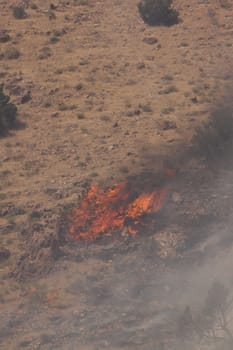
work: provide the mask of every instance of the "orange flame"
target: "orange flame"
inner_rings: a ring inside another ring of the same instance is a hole
[[[111,234],[122,229],[127,228],[128,232],[133,236],[137,234],[141,225],[143,224],[143,217],[145,214],[158,212],[162,208],[167,192],[165,188],[159,189],[150,193],[144,193],[137,196],[133,195],[129,190],[127,184],[123,182],[105,192],[96,185],[91,186],[88,192],[78,207],[72,209],[67,216],[69,227],[68,239],[75,240],[81,239],[86,240],[94,240],[98,237],[105,234]]]

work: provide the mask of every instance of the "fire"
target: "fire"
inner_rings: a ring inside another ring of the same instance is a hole
[[[127,182],[123,182],[108,190],[105,191],[96,185],[91,186],[89,190],[78,206],[70,211],[67,216],[68,226],[68,238],[71,240],[77,240],[81,239],[87,241],[94,240],[102,235],[111,234],[118,231],[118,232],[126,228],[130,234],[134,236],[139,232],[140,228],[143,224],[143,219],[146,214],[155,213],[161,210],[165,199],[167,190],[164,188],[158,189],[149,193],[136,194],[131,190],[129,188]]]

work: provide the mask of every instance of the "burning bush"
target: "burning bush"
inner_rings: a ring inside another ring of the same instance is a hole
[[[92,241],[104,235],[110,235],[115,232],[127,230],[132,236],[136,235],[145,224],[144,219],[146,215],[160,211],[166,196],[166,188],[159,188],[150,192],[140,193],[135,193],[126,182],[123,182],[105,191],[96,185],[91,186],[86,195],[78,206],[70,210],[66,218],[68,222],[68,239],[73,240],[79,240]]]
[[[179,15],[177,11],[171,7],[172,5],[172,0],[140,0],[139,4],[138,2],[138,7],[139,13],[144,22],[150,25],[165,25],[169,26],[175,24],[179,22]]]
[[[10,101],[10,97],[5,95],[3,92],[3,84],[1,84],[0,87],[0,135],[4,135],[8,130],[14,128],[16,123],[17,109],[17,108],[14,104],[9,102]]]

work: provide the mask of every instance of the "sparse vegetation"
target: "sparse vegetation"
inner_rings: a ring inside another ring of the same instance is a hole
[[[147,113],[151,113],[153,111],[151,107],[150,103],[139,103],[138,108],[142,110],[143,112]]]
[[[67,71],[70,72],[75,72],[77,68],[75,65],[70,65],[67,67]]]
[[[11,38],[9,34],[6,32],[8,31],[2,30],[0,32],[0,43],[5,43],[11,40]]]
[[[98,172],[93,171],[93,172],[90,173],[89,176],[91,178],[97,177],[98,176]]]
[[[34,3],[30,3],[30,8],[33,10],[37,10],[38,8],[38,6]]]
[[[69,105],[68,107],[65,103],[61,103],[59,106],[59,110],[62,111],[68,110],[69,109]]]
[[[3,89],[3,85],[0,85],[0,136],[1,136],[7,133],[7,131],[15,127],[16,122],[17,108],[14,104],[10,102],[10,97],[4,94]]]
[[[108,115],[101,115],[100,118],[101,121],[107,122],[111,121],[111,117]]]
[[[29,214],[29,218],[30,220],[35,219],[39,219],[42,215],[42,213],[36,210],[34,210]]]
[[[83,120],[81,119],[85,119],[85,114],[83,113],[78,113],[77,117],[79,118],[77,119]]]
[[[129,173],[129,170],[127,166],[122,165],[119,169],[120,172],[124,174],[125,174]]]
[[[219,0],[219,2],[222,8],[228,9],[231,8],[232,5],[231,5],[229,0]]]
[[[7,198],[7,194],[2,192],[0,192],[0,200],[5,200]]]
[[[139,13],[144,22],[150,25],[165,25],[169,26],[175,24],[179,22],[179,15],[177,11],[173,8],[172,7],[172,0],[142,0],[138,3],[138,7]]]
[[[52,53],[50,48],[46,46],[44,47],[40,50],[40,53],[38,58],[42,60],[43,59],[49,58],[51,56],[51,52]]]
[[[44,102],[43,107],[48,108],[52,106],[52,104],[51,100],[48,99],[48,100]]]
[[[17,19],[23,19],[27,17],[27,15],[23,7],[19,6],[15,6],[14,8],[13,6],[12,13],[13,11],[13,16]]]
[[[60,103],[58,108],[59,108],[60,111],[74,110],[78,107],[75,105],[70,105],[70,106],[66,104],[63,102],[61,103]]]
[[[6,48],[6,49],[4,53],[4,57],[7,59],[18,59],[20,57],[20,53],[19,50],[14,47],[10,47]]]
[[[175,111],[175,108],[170,106],[166,107],[165,107],[161,110],[161,114],[164,115],[169,114]]]
[[[49,20],[55,20],[56,18],[56,17],[55,13],[51,10],[50,9],[47,13],[46,11],[46,14]]]
[[[80,83],[76,85],[75,88],[78,92],[79,91],[83,89],[83,85],[84,84]]]
[[[173,93],[178,91],[179,90],[175,87],[177,86],[171,85],[167,87],[160,91],[159,90],[159,94],[168,94]]]
[[[55,74],[59,74],[57,75],[62,74],[63,74],[63,69],[61,68],[59,68],[55,70]]]
[[[52,36],[49,41],[50,41],[50,43],[54,44],[58,42],[59,40],[59,38],[55,36]]]
[[[84,127],[81,127],[80,129],[82,133],[87,134],[89,134],[89,132],[88,128]]]
[[[167,74],[163,76],[162,79],[163,80],[167,82],[169,82],[173,80],[173,76],[168,74]]]
[[[75,0],[74,4],[76,5],[74,6],[91,6],[91,4],[89,0]]]

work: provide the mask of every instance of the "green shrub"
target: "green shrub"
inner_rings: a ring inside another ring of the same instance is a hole
[[[3,92],[3,84],[0,84],[0,136],[6,134],[8,130],[14,128],[16,123],[17,109],[17,108],[14,104],[10,102],[10,97],[5,95]]]
[[[150,25],[165,25],[169,26],[175,24],[179,22],[179,15],[177,11],[171,7],[172,5],[172,0],[140,0],[139,4],[138,2],[138,7],[139,13],[144,22]]]

